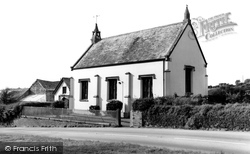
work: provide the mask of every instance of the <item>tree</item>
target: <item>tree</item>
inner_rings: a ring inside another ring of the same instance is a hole
[[[250,83],[250,79],[245,79],[244,83],[246,84]]]
[[[12,90],[11,92],[9,88],[5,88],[7,89],[3,89],[0,94],[0,104],[9,104],[13,103],[17,101],[13,94]]]
[[[240,84],[240,80],[236,80],[235,83],[236,87],[237,86]]]

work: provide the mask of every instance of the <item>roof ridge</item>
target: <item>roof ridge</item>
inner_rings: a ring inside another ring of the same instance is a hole
[[[40,81],[51,82],[60,82],[58,81],[51,81],[39,79],[36,79]]]
[[[102,40],[112,38],[121,36],[126,35],[133,33],[144,31],[158,28],[170,26],[179,24],[183,23],[181,24],[187,24],[184,22],[177,22],[175,23],[174,23],[166,25],[158,26],[150,28],[148,28],[140,30],[130,32],[117,35],[107,37],[103,38],[102,39]]]

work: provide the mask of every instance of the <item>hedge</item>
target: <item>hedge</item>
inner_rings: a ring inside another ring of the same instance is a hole
[[[145,116],[145,123],[148,125],[152,125],[166,127],[177,128],[200,129],[207,129],[214,128],[218,129],[237,130],[250,130],[250,105],[234,104],[228,105],[212,105],[192,106],[188,105],[176,106],[155,106],[146,111],[142,114]]]
[[[174,106],[185,105],[199,105],[206,104],[207,102],[207,97],[203,97],[200,95],[194,95],[196,96],[188,97],[184,97],[186,96],[180,97],[168,96],[153,98],[145,98],[137,99],[133,102],[132,107],[134,111],[143,111],[148,110],[151,106],[160,105],[170,105]]]
[[[20,105],[25,106],[42,107],[51,107],[51,104],[54,102],[20,102]]]
[[[193,101],[183,105],[169,105],[169,99],[159,98],[154,99],[136,100],[132,105],[134,111],[141,111],[143,116],[143,123],[145,123],[145,126],[168,127],[173,128],[200,129],[215,129],[238,130],[250,130],[250,105],[245,103],[238,104],[240,103],[223,105],[221,104],[212,105],[208,104],[198,105],[192,105],[188,104]],[[173,97],[173,102],[177,101]],[[143,102],[146,102],[146,104],[142,105]],[[167,100],[167,103],[164,101],[161,100]]]
[[[65,102],[63,101],[56,101],[52,103],[51,102],[51,107],[54,108],[65,108]]]

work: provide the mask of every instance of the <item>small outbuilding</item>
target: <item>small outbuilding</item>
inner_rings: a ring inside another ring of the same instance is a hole
[[[37,79],[31,86],[23,95],[21,101],[28,102],[50,102],[54,101],[54,91],[59,82],[60,81],[47,81],[39,79]]]

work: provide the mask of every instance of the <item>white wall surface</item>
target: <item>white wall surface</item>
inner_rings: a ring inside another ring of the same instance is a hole
[[[170,57],[172,61],[168,62],[168,67],[171,72],[170,73],[170,83],[167,84],[171,87],[170,88],[171,92],[169,93],[172,95],[177,92],[177,95],[181,96],[185,95],[185,73],[184,66],[187,65],[193,66],[195,67],[195,71],[193,71],[192,87],[192,91],[194,95],[197,94],[207,95],[207,80],[205,76],[206,74],[205,62],[204,61],[202,55],[200,51],[197,43],[195,39],[191,39],[188,37],[188,33],[191,29],[191,28],[188,24],[188,26],[182,36]]]
[[[107,81],[105,81],[106,77],[119,76],[121,84],[117,84],[117,99],[123,102],[124,106],[123,107],[123,112],[129,112],[130,108],[130,105],[128,105],[132,99],[141,98],[141,80],[138,79],[138,75],[155,74],[156,78],[157,79],[153,79],[153,93],[154,97],[161,96],[163,95],[163,61],[158,61],[154,62],[142,63],[133,64],[121,65],[105,67],[101,67],[84,69],[75,70],[73,71],[74,83],[74,103],[75,101],[74,108],[77,109],[89,109],[89,105],[96,105],[96,99],[99,99],[99,105],[102,110],[106,110],[107,98]],[[85,79],[90,78],[88,96],[88,102],[80,101],[80,83],[78,83],[78,79]],[[128,75],[124,74],[128,72],[132,73],[131,74],[132,84],[133,89],[131,95],[132,93],[131,99],[125,98],[123,97],[128,95]],[[95,95],[97,95],[97,77],[93,77],[98,74],[100,77],[100,98],[94,98]],[[126,105],[126,111],[124,110]]]
[[[60,99],[59,98],[60,95],[69,95],[70,93],[69,89],[65,82],[64,81],[58,89],[54,96],[54,100],[56,101]],[[66,93],[64,94],[63,93],[63,87],[66,87]]]

